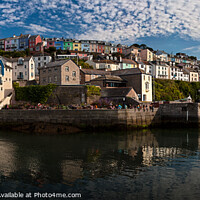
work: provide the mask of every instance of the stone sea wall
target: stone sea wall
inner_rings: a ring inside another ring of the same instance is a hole
[[[199,122],[200,114],[199,110],[200,105],[191,103],[189,104],[171,104],[161,105],[158,109],[154,109],[154,112],[135,111],[134,109],[110,110],[42,110],[0,110],[0,127],[24,132],[43,133],[58,133],[63,134],[72,133],[80,131],[85,131],[96,130],[101,131],[109,129],[114,130],[124,130],[134,128],[143,128],[152,126],[157,127],[168,125],[187,125],[198,126]]]

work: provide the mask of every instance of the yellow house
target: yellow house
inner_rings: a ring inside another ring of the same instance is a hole
[[[74,41],[73,44],[73,50],[76,51],[81,51],[81,43],[78,41]]]

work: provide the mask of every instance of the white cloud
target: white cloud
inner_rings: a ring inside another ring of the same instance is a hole
[[[35,24],[30,24],[29,26],[25,26],[26,30],[27,28],[29,32],[30,31],[35,34],[51,33],[60,33],[60,31],[56,31],[52,29],[42,26]]]
[[[53,33],[55,27],[59,28],[56,33],[64,33],[70,30],[75,37],[83,39],[95,39],[115,41],[119,41],[124,40],[129,41],[133,41],[141,37],[148,36],[178,34],[182,37],[189,37],[196,40],[200,40],[200,28],[199,24],[200,20],[200,2],[195,0],[179,0],[178,2],[173,0],[120,0],[77,0],[76,2],[72,0],[34,0],[30,1],[24,0],[5,0],[0,3],[0,11],[2,14],[0,17],[0,26],[5,26],[5,20],[11,23],[15,22],[25,24],[24,28],[35,32],[42,33],[46,32]],[[49,28],[43,25],[49,23],[53,28]],[[12,20],[9,21],[10,16],[12,16]]]

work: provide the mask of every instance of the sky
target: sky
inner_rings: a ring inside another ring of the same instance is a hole
[[[0,0],[0,38],[4,38],[26,33],[35,34],[39,34],[45,37],[60,37],[78,39],[89,39],[109,41],[117,44],[119,43],[129,45],[136,43],[141,44],[145,44],[151,47],[155,50],[163,50],[170,54],[172,53],[183,52],[189,55],[197,56],[200,60],[200,0],[112,0],[29,0]]]

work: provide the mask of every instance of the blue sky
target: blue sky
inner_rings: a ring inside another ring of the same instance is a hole
[[[90,39],[110,41],[130,45],[136,42],[140,44],[144,43],[154,49],[164,50],[168,53],[184,52],[190,55],[197,56],[200,60],[200,0],[181,0],[177,1],[173,0],[33,0],[29,1],[25,0],[0,0],[0,38],[9,37],[14,34],[18,35],[21,33],[39,34],[45,37],[60,37],[82,39]]]

